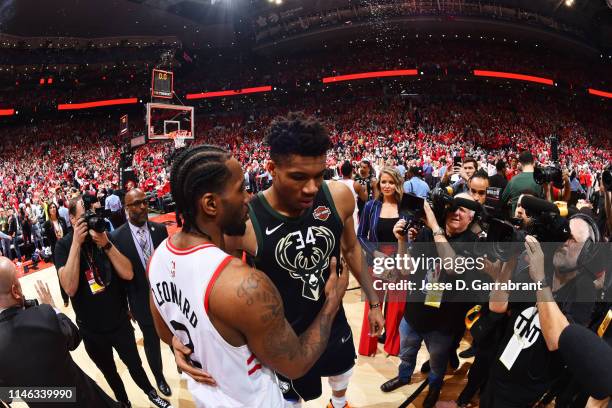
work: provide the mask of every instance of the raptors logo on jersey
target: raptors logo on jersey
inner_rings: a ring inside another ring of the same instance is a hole
[[[336,243],[335,237],[330,229],[324,226],[310,226],[306,231],[305,238],[301,230],[289,233],[278,241],[275,251],[275,257],[278,264],[289,273],[292,278],[299,279],[303,282],[302,297],[318,302],[325,284],[323,273],[329,266],[329,261]]]

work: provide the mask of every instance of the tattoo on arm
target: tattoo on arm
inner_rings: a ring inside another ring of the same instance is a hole
[[[252,270],[241,282],[237,290],[237,297],[243,300],[247,306],[255,306],[259,314],[257,318],[265,325],[267,333],[274,333],[264,337],[264,348],[271,358],[282,358],[293,360],[297,358],[314,363],[326,347],[333,322],[334,314],[322,312],[306,331],[298,338],[290,325],[285,319],[283,303],[279,293],[270,280],[260,273]]]

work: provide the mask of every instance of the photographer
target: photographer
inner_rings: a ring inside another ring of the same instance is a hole
[[[561,189],[556,188],[552,183],[546,183],[542,184],[542,188],[544,193],[545,198],[549,201],[563,201],[568,202],[571,198],[571,184],[569,174],[565,168],[562,172],[563,186]]]
[[[38,281],[36,288],[42,305],[32,305],[30,300],[26,303],[14,264],[8,258],[0,257],[0,387],[75,387],[75,401],[68,406],[78,408],[90,408],[115,407],[119,404],[114,401],[89,377],[73,362],[70,352],[77,348],[81,340],[78,329],[65,314],[57,312],[47,286]],[[30,402],[29,407],[50,407],[59,406],[57,402],[35,403]]]
[[[436,267],[430,268],[421,266],[415,270],[406,270],[416,283],[416,289],[409,292],[407,300],[410,304],[406,308],[400,326],[401,347],[400,352],[401,363],[399,369],[398,376],[381,385],[382,392],[389,392],[409,383],[415,368],[416,358],[423,340],[430,355],[429,390],[424,402],[423,407],[433,407],[439,397],[449,356],[453,346],[455,333],[463,326],[467,305],[459,303],[451,303],[454,293],[423,289],[424,284],[442,283],[451,282],[457,278],[457,272]],[[468,193],[457,194],[454,202],[445,211],[443,229],[439,226],[434,212],[427,202],[424,204],[426,228],[422,228],[420,232],[411,227],[408,235],[417,245],[408,253],[406,247],[407,237],[402,233],[407,221],[399,219],[394,228],[394,234],[398,241],[398,253],[402,255],[407,254],[412,257],[452,259],[455,265],[467,252],[466,243],[473,243],[478,238],[469,228],[475,216],[475,211],[460,204],[466,205],[474,200]]]
[[[503,333],[494,361],[485,393],[481,399],[481,407],[518,406],[532,406],[549,390],[562,371],[562,365],[557,354],[551,352],[554,348],[541,333],[541,323],[538,315],[542,306],[536,304],[536,300],[542,300],[542,289],[535,293],[509,293],[503,290],[492,290],[489,309],[493,319],[500,322]],[[599,234],[593,221],[583,214],[577,214],[569,219],[570,237],[551,254],[546,257],[534,248],[539,247],[535,237],[527,236],[525,247],[527,251],[517,258],[513,258],[505,264],[496,282],[524,282],[537,279],[541,288],[550,288],[552,296],[548,301],[554,300],[568,320],[583,325],[589,325],[596,295],[592,274],[584,272],[584,267],[581,263],[581,252],[586,241],[599,242]],[[546,274],[545,270],[550,270],[552,274]],[[532,278],[526,274],[527,269]]]
[[[126,365],[136,384],[145,392],[152,403],[159,407],[166,407],[170,404],[158,396],[145,374],[137,349],[133,329],[128,318],[126,297],[120,280],[130,280],[134,277],[131,262],[113,246],[104,230],[104,223],[88,208],[86,213],[85,203],[80,195],[69,201],[69,213],[74,230],[57,242],[55,252],[55,263],[59,271],[61,285],[71,298],[77,321],[87,353],[102,372],[118,400],[129,407],[130,403],[123,383],[117,371],[112,352],[114,347],[121,359]],[[91,222],[97,230],[91,229]]]
[[[534,177],[534,159],[530,151],[522,151],[519,156],[519,161],[521,165],[522,171],[511,179],[504,190],[501,197],[501,202],[502,206],[510,206],[511,208],[510,214],[514,214],[516,207],[516,203],[521,191],[529,189],[537,193],[540,197],[542,193],[542,187],[536,183]]]

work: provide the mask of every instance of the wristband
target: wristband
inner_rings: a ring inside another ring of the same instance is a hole
[[[377,303],[371,303],[369,304],[370,308],[370,310],[378,308],[380,308],[381,305],[380,302],[375,302]]]
[[[101,248],[105,251],[111,250],[110,249],[112,248],[113,244],[109,241],[109,242]]]
[[[439,236],[444,236],[445,234],[445,232],[443,228],[440,227],[434,231],[433,234],[434,237]]]

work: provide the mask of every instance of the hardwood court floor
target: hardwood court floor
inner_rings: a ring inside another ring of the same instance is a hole
[[[388,394],[383,393],[378,389],[382,383],[396,375],[399,362],[397,357],[386,357],[381,346],[376,357],[358,357],[347,395],[352,407],[396,408],[409,396],[426,377],[418,372],[412,377],[415,383]],[[170,400],[174,407],[187,408],[195,407],[185,382],[177,373],[173,355],[168,347],[162,346],[162,354],[165,377],[173,392]],[[57,307],[74,321],[74,313],[71,306],[64,308],[61,298],[55,268],[51,268],[28,274],[20,279],[26,298],[36,298],[34,286],[37,279],[48,283]],[[344,302],[347,316],[353,330],[354,340],[358,344],[362,321],[364,304],[361,300],[361,290],[347,291]],[[467,381],[466,376],[471,360],[461,360],[461,367],[455,372],[448,371],[440,400],[448,400],[456,398]],[[117,368],[123,380],[134,408],[152,407],[145,395],[132,380],[127,369],[115,353]],[[110,396],[114,397],[103,376],[87,355],[82,344],[71,355],[81,368],[101,386]],[[325,378],[323,384],[323,396],[316,400],[308,402],[302,406],[309,408],[325,407],[332,394]],[[145,358],[141,332],[135,324],[138,349],[145,369],[150,380],[154,380]],[[423,344],[417,360],[417,370],[423,362],[429,358]],[[426,391],[410,406],[421,407]],[[356,281],[352,278],[349,287],[356,287]],[[468,345],[464,340],[460,349],[467,349]],[[22,404],[14,404],[14,407],[26,407]]]

